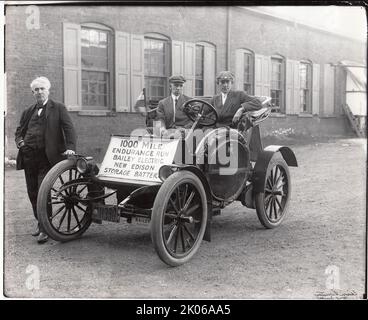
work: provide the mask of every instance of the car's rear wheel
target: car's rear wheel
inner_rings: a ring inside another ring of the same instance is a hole
[[[267,228],[274,228],[280,225],[284,219],[287,213],[290,198],[291,188],[289,168],[285,161],[280,154],[276,153],[272,158],[268,165],[266,175],[264,190],[261,192],[255,194],[255,203],[257,215],[263,226]]]
[[[155,199],[151,219],[151,237],[155,248],[161,260],[171,266],[178,266],[188,261],[192,258],[199,248],[205,232],[207,221],[207,202],[206,193],[200,179],[192,173],[184,170],[175,173],[168,177],[159,190]]]

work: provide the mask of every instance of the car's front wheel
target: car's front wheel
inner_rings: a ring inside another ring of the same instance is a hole
[[[207,199],[205,190],[200,180],[197,176],[190,172],[184,170],[175,173],[168,177],[164,182],[158,192],[154,202],[151,220],[151,237],[155,248],[161,260],[171,266],[178,266],[190,260],[198,250],[205,232],[207,221]]]
[[[38,219],[43,229],[52,239],[63,242],[76,239],[82,235],[88,228],[92,221],[91,210],[88,199],[91,194],[95,194],[103,191],[90,191],[100,187],[95,185],[87,179],[82,179],[81,175],[77,170],[74,160],[68,159],[58,163],[47,173],[40,186],[37,203]]]

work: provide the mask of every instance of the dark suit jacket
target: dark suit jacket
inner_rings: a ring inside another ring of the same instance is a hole
[[[191,126],[192,122],[184,112],[183,110],[183,106],[185,102],[191,99],[191,98],[185,95],[180,95],[177,104],[175,111],[175,121],[173,118],[174,114],[173,107],[173,101],[171,95],[159,101],[158,107],[156,113],[156,121],[161,121],[165,125],[166,129],[172,128],[176,126],[177,127],[183,127],[187,128]]]
[[[74,127],[67,110],[63,104],[49,99],[46,105],[45,115],[46,119],[45,140],[45,149],[48,160],[52,166],[63,159],[62,153],[68,149],[76,151],[76,135]],[[35,103],[25,110],[22,114],[19,125],[16,130],[15,135],[15,141],[17,145],[20,141],[24,139],[28,126],[28,124],[36,107]],[[17,170],[24,169],[21,149],[17,157]]]
[[[245,111],[251,111],[258,110],[262,108],[262,104],[258,99],[253,96],[248,95],[243,91],[234,91],[230,90],[223,106],[222,101],[222,94],[215,95],[209,102],[214,106],[218,113],[218,119],[217,126],[231,126],[233,117],[239,108],[243,107]]]

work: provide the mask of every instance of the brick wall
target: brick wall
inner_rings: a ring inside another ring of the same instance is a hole
[[[77,132],[78,137],[77,146],[77,152],[81,154],[94,156],[98,161],[102,161],[104,155],[109,143],[111,134],[129,134],[136,128],[145,128],[145,118],[139,115],[132,113],[118,113],[113,116],[103,116],[99,117],[93,116],[80,116],[76,113],[72,111],[71,116]]]
[[[324,118],[315,116],[311,117],[290,116],[284,117],[275,117],[271,116],[260,124],[261,130],[263,136],[270,136],[282,140],[283,137],[301,139],[306,138],[306,140],[313,139],[317,139],[321,137],[335,136],[334,137],[354,136],[354,134],[347,122],[348,120],[343,117],[328,117]]]
[[[62,42],[61,44],[62,27],[60,23],[60,17],[56,10],[50,10],[50,7],[41,10],[40,19],[40,29],[27,29],[26,20],[28,16],[26,13],[26,6],[6,7],[5,61],[5,68],[7,75],[7,107],[5,127],[5,132],[8,138],[7,143],[10,155],[14,155],[15,150],[14,139],[14,132],[23,110],[28,106],[34,102],[30,86],[31,81],[36,77],[43,75],[48,77],[52,85],[50,92],[50,96],[56,100],[62,101],[63,97],[62,66]]]
[[[63,22],[84,23],[91,22],[104,24],[113,29],[138,34],[152,32],[164,34],[171,39],[192,42],[206,41],[216,45],[216,72],[226,68],[227,27],[227,9],[220,7],[162,7],[86,6],[74,6],[47,5],[38,7],[40,11],[40,29],[27,29],[26,21],[29,16],[26,12],[27,6],[6,6],[6,27],[5,52],[7,79],[7,108],[5,128],[7,138],[6,153],[13,157],[16,151],[13,141],[15,129],[24,108],[34,102],[29,85],[36,76],[45,75],[51,80],[50,98],[63,102]],[[346,59],[361,61],[365,58],[365,47],[359,43],[325,33],[317,33],[311,29],[252,14],[242,8],[233,7],[231,11],[230,45],[231,49],[230,62],[233,70],[235,61],[235,49],[241,47],[252,49],[258,53],[267,55],[278,53],[292,59],[308,59],[321,64]],[[72,118],[77,128],[79,152],[91,154],[100,157],[104,153],[111,133],[130,132],[135,126],[143,124],[143,118],[139,115],[131,113],[119,113],[115,116],[101,117],[80,115],[71,111]],[[308,120],[302,118],[295,121],[296,129],[302,132],[307,125],[310,131],[328,135],[347,131],[345,127],[337,128],[345,122],[338,120],[336,126],[331,126],[331,131],[319,129],[320,121],[314,118]],[[276,127],[284,121],[276,118],[272,122]]]

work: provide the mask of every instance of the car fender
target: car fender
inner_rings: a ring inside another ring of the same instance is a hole
[[[212,207],[212,198],[211,189],[209,185],[208,181],[204,174],[198,167],[191,165],[172,165],[169,167],[176,168],[176,170],[186,170],[191,172],[197,176],[201,181],[205,190],[207,199],[207,207],[208,211],[207,214],[207,218],[206,229],[204,235],[203,240],[207,241],[211,241],[211,230],[212,212],[213,208]]]
[[[288,165],[289,166],[297,167],[298,166],[295,154],[294,153],[289,147],[277,145],[271,145],[264,148],[264,151],[270,151],[277,152],[279,151],[282,155],[284,159]]]
[[[259,153],[258,158],[253,170],[252,180],[253,188],[253,194],[256,193],[263,192],[265,184],[267,169],[270,162],[273,156],[278,152],[280,152],[287,165],[296,167],[298,166],[296,158],[294,153],[289,147],[273,145],[270,145],[263,150]]]

